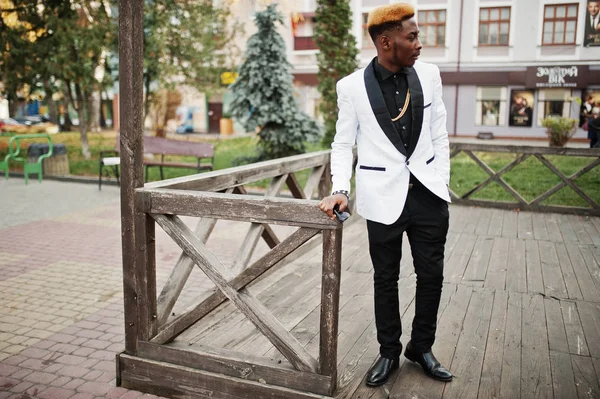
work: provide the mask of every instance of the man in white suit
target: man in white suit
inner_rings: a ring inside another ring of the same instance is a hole
[[[435,337],[437,317],[443,279],[444,248],[448,229],[448,214],[450,168],[445,106],[442,101],[442,87],[439,69],[434,65],[417,61],[422,47],[413,7],[408,4],[395,4],[374,9],[368,16],[368,29],[377,49],[377,57],[367,66],[340,80],[337,85],[339,113],[331,156],[332,194],[321,201],[319,208],[333,218],[336,205],[342,211],[347,209],[352,171],[353,145],[357,144],[358,160],[356,171],[357,210],[367,221],[370,254],[374,268],[375,316],[380,355],[367,374],[367,386],[379,386],[386,382],[393,371],[398,367],[402,346],[400,342],[401,324],[399,312],[398,284],[403,232],[407,234],[411,247],[417,279],[415,315],[411,337],[404,354],[406,358],[421,365],[427,375],[440,381],[450,381],[453,375],[437,361],[431,350]]]

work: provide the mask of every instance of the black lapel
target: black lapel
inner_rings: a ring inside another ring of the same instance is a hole
[[[414,68],[415,67],[410,67],[407,76],[408,86],[410,90],[411,98],[410,105],[411,103],[412,119],[412,133],[408,150],[408,154],[412,154],[418,142],[423,122],[424,103],[422,87],[418,76]]]
[[[367,93],[371,107],[378,122],[381,128],[391,142],[403,155],[407,156],[406,150],[402,142],[399,134],[396,130],[393,124],[377,79],[375,75],[374,62],[377,62],[375,57],[372,62],[366,67],[364,74],[364,79]],[[422,95],[421,97],[421,108],[422,106]]]

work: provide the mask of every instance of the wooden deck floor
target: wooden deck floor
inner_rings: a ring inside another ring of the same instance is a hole
[[[446,384],[426,378],[420,368],[401,357],[402,365],[385,386],[370,389],[364,385],[364,375],[378,353],[373,316],[372,275],[364,220],[357,221],[344,229],[338,361],[339,365],[339,381],[338,398],[532,398],[579,399],[600,398],[600,218],[530,213],[452,206],[450,230],[446,250],[445,281],[439,314],[438,332],[434,350],[436,357],[456,375],[453,382]],[[270,274],[249,288],[316,358],[318,350],[321,250],[315,249]],[[192,349],[197,345],[208,345],[286,361],[260,333],[230,304],[219,308],[176,339],[170,345]],[[400,301],[404,329],[401,342],[407,343],[414,310],[415,277],[407,241],[401,266]]]

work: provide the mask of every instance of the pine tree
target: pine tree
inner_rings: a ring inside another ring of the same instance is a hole
[[[276,29],[276,23],[283,23],[283,17],[276,9],[276,4],[271,4],[264,11],[256,13],[255,19],[258,30],[248,41],[244,60],[235,83],[230,87],[234,98],[230,109],[233,117],[242,123],[247,132],[259,130],[258,156],[252,160],[271,159],[293,155],[305,152],[307,142],[316,140],[321,133],[316,121],[299,109],[293,94],[293,78],[290,71],[291,65],[287,60],[284,40]]]
[[[358,53],[356,38],[351,34],[352,16],[349,0],[317,0],[315,36],[315,40],[319,50],[317,57],[319,69],[318,78],[318,89],[321,95],[320,111],[324,119],[324,130],[323,145],[329,146],[333,140],[338,111],[337,106],[336,84],[338,80],[355,71],[358,67],[357,57]]]

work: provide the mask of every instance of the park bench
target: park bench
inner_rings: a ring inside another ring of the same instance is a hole
[[[195,169],[198,173],[204,170],[212,170],[214,159],[214,146],[209,143],[203,143],[168,139],[160,137],[144,136],[144,154],[160,155],[160,158],[144,158],[144,164],[146,171],[145,179],[148,181],[148,172],[150,167],[159,167],[161,180],[164,180],[164,167],[183,168]],[[119,172],[120,158],[118,155],[120,151],[120,139],[117,135],[115,147],[115,151],[100,151],[99,184],[99,189],[101,189],[102,179],[102,174],[105,167],[112,169],[117,181],[119,181]],[[169,161],[164,158],[167,156],[191,156],[196,157],[196,162]],[[210,162],[202,161],[210,158]]]
[[[52,156],[53,152],[53,145],[51,137],[47,134],[23,134],[21,135],[15,135],[9,140],[8,153],[3,160],[0,160],[0,170],[5,170],[5,177],[8,181],[9,175],[9,161],[23,162],[24,166],[24,170],[25,184],[28,184],[28,180],[29,174],[37,174],[39,182],[42,183],[42,176],[43,168],[42,164],[43,160]],[[48,140],[48,152],[39,156],[33,161],[21,155],[21,141],[25,139],[39,139],[44,138]]]

